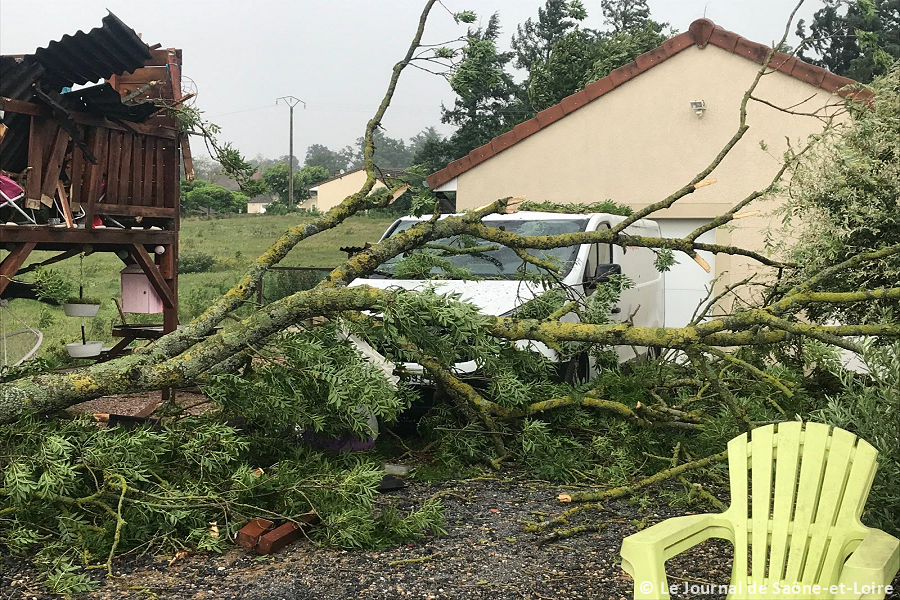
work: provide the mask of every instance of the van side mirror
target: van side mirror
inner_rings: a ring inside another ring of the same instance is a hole
[[[614,263],[598,264],[593,275],[589,280],[585,282],[585,286],[589,288],[595,288],[600,283],[608,283],[611,275],[622,273],[620,264]]]
[[[608,263],[606,264],[599,264],[595,270],[594,279],[595,281],[604,283],[609,281],[609,275],[622,274],[621,265],[616,263]]]

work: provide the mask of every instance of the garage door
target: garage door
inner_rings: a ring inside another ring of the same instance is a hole
[[[677,262],[666,275],[666,327],[684,327],[691,319],[697,306],[706,295],[708,286],[714,277],[715,269],[714,256],[708,252],[702,251],[698,253],[710,264],[711,272],[707,273],[689,256],[681,252],[675,252],[675,258]],[[679,238],[685,236],[709,221],[701,219],[658,219],[663,237]],[[698,242],[715,243],[715,231],[710,231],[699,237]]]

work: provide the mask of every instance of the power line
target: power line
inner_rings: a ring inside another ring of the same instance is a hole
[[[259,110],[266,108],[274,107],[278,104],[274,104],[270,105],[260,106],[259,107],[243,109],[235,111],[224,113],[220,113],[215,115],[211,115],[210,118],[214,118],[252,111]]]

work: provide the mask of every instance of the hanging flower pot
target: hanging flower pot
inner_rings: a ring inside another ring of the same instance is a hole
[[[100,307],[100,303],[89,299],[70,299],[63,304],[63,308],[66,315],[70,317],[93,317],[97,315]]]
[[[103,341],[88,341],[84,342],[67,343],[65,346],[70,357],[75,358],[88,358],[98,356],[102,351]]]
[[[84,292],[84,270],[83,265],[85,253],[80,254],[80,280],[78,290],[78,295],[69,297],[62,302],[63,308],[66,315],[70,317],[93,317],[97,315],[100,305],[100,301],[93,298],[85,297]],[[85,342],[84,335],[84,329],[82,325],[82,342]]]

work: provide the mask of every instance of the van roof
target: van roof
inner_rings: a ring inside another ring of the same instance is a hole
[[[513,220],[557,220],[588,219],[600,213],[565,213],[534,211],[519,211],[511,214],[491,214],[483,217],[482,221],[493,221],[500,220],[504,221]],[[430,219],[432,215],[424,215],[420,217],[410,216],[402,217],[402,220],[424,221]],[[466,213],[455,213],[451,214],[441,215],[441,219],[451,216],[461,216]]]
[[[491,214],[482,218],[484,222],[519,220],[564,220],[581,219],[588,220],[594,217],[608,217],[613,224],[621,222],[625,217],[608,213],[567,213],[536,211],[519,211],[511,214]],[[410,216],[401,217],[401,221],[425,221],[430,219],[432,215],[424,215],[420,217]],[[640,219],[634,223],[634,226],[640,227],[657,226],[654,221],[646,219]],[[442,214],[441,219],[451,216],[461,216],[466,213]]]

